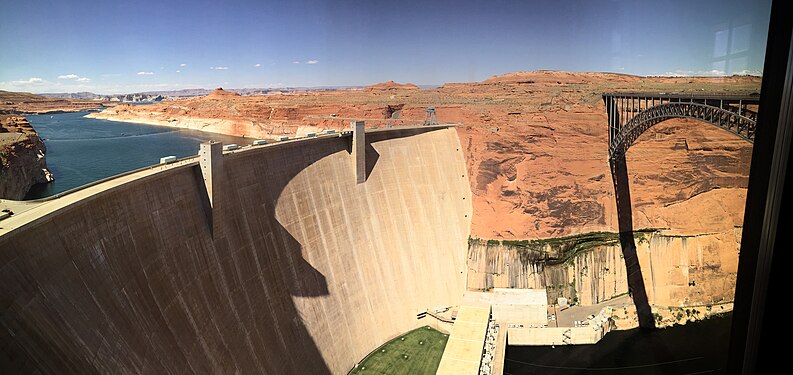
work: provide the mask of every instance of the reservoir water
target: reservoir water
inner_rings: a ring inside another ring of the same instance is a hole
[[[47,115],[30,115],[26,117],[44,141],[47,149],[46,160],[49,168],[56,179],[52,183],[35,185],[24,199],[36,199],[46,197],[108,177],[139,168],[159,163],[159,157],[173,155],[179,158],[196,155],[201,142],[212,140],[221,141],[225,144],[236,143],[241,145],[249,143],[251,139],[246,139],[191,130],[178,129],[167,127],[92,119],[83,117],[87,112]]]

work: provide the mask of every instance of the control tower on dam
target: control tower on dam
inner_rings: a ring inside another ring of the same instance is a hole
[[[415,314],[430,307],[459,305],[465,289],[465,257],[471,217],[471,191],[457,132],[453,127],[440,126],[370,131],[360,138],[349,132],[213,154],[203,149],[200,157],[126,175],[47,201],[0,222],[0,367],[9,373],[218,374],[240,373],[297,374],[345,373],[382,342],[421,325]]]

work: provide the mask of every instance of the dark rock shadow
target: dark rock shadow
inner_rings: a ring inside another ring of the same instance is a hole
[[[628,175],[625,154],[618,152],[610,159],[610,163],[616,201],[620,242],[626,267],[629,292],[635,304],[640,327],[644,329],[655,329],[655,321],[649,303],[636,249],[632,224],[632,210]]]

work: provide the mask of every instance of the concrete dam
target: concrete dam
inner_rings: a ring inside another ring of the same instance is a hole
[[[219,188],[208,191],[197,158],[132,173],[45,201],[0,222],[0,295],[2,318],[0,367],[11,373],[215,374],[276,373],[314,374],[345,373],[379,344],[426,323],[416,319],[416,313],[433,307],[459,305],[466,287],[466,256],[471,217],[471,190],[457,130],[451,126],[367,131],[365,144],[358,144],[365,155],[364,182],[357,182],[353,136],[337,134],[228,152],[222,156],[223,169],[212,176]]]

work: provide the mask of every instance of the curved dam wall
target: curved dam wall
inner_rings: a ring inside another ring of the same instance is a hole
[[[435,306],[459,304],[465,287],[467,237],[470,229],[471,195],[463,156],[455,128],[374,131],[366,134],[367,181],[356,185],[350,136],[320,138],[274,145],[224,155],[223,204],[214,212],[221,228],[211,232],[207,198],[198,164],[174,166],[82,198],[79,191],[37,207],[36,216],[0,237],[0,367],[11,373],[213,374],[244,373],[344,373],[381,343],[421,324],[415,313]],[[23,218],[25,212],[0,223],[3,228]]]

